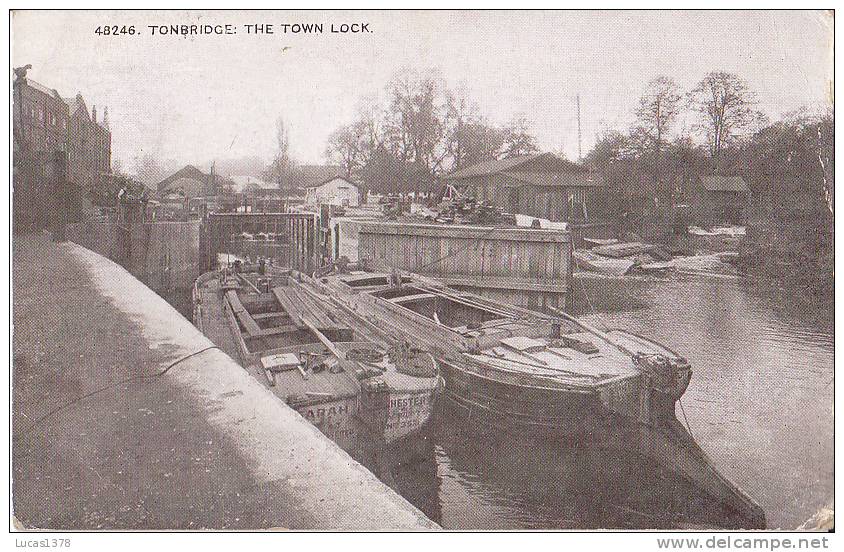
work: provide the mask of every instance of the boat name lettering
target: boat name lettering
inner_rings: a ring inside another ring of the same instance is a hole
[[[334,415],[345,414],[348,412],[348,406],[341,405],[336,407],[332,406],[327,409],[326,408],[310,409],[307,410],[306,418],[311,419],[320,418],[325,416],[326,414],[330,416]]]
[[[428,398],[424,396],[418,396],[416,397],[402,398],[392,399],[390,402],[390,407],[418,406],[426,404]]]

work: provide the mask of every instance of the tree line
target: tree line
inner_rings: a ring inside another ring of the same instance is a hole
[[[739,252],[749,271],[803,282],[812,293],[829,293],[834,279],[834,116],[831,108],[821,112],[801,108],[771,123],[758,109],[757,97],[741,77],[722,71],[707,74],[694,88],[684,94],[671,79],[662,76],[649,82],[635,110],[635,121],[628,130],[604,133],[590,152],[585,161],[603,176],[605,187],[604,217],[608,220],[627,220],[635,229],[664,227],[671,219],[674,206],[685,201],[697,177],[715,174],[743,177],[752,192],[747,217],[747,236]],[[679,126],[681,119],[690,124]]]
[[[602,174],[617,210],[656,209],[682,199],[687,188],[697,176],[712,174],[737,175],[744,177],[753,192],[754,204],[770,211],[774,207],[833,212],[833,113],[810,113],[807,109],[798,110],[773,123],[759,110],[757,96],[740,76],[723,71],[715,71],[708,74],[692,89],[684,93],[669,77],[657,77],[648,83],[637,105],[633,124],[625,131],[610,131],[601,135],[584,161]]]
[[[347,174],[354,177],[368,189],[382,193],[429,190],[438,176],[479,162],[535,153],[539,150],[526,118],[518,115],[504,125],[493,124],[482,114],[464,86],[450,88],[435,68],[422,72],[406,68],[394,75],[385,88],[382,101],[370,98],[361,101],[354,122],[337,128],[330,136],[326,148],[326,159],[343,167]]]

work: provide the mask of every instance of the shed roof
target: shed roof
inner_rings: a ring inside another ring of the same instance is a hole
[[[596,187],[604,185],[600,176],[591,172],[585,167],[556,156],[550,153],[539,153],[498,160],[492,160],[483,162],[464,168],[444,177],[444,180],[460,180],[497,174],[504,174],[519,182],[537,186],[584,187]]]
[[[459,170],[444,177],[444,179],[460,179],[499,173],[512,169],[527,162],[546,154],[529,154],[510,158],[481,162]]]
[[[324,181],[307,187],[307,189],[314,189],[319,188],[332,182],[335,180],[342,180],[353,186],[357,189],[357,184],[348,178],[344,176],[340,175],[335,176],[331,177]]]
[[[749,187],[742,177],[738,176],[716,176],[705,176],[701,177],[701,182],[704,189],[715,192],[750,192]]]

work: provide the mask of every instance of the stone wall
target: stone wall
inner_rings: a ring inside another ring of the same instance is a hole
[[[69,240],[100,254],[118,263],[149,287],[160,294],[176,289],[190,288],[200,273],[200,221],[186,222],[160,222],[136,224],[125,226],[115,222],[86,222],[67,225],[66,235]]]

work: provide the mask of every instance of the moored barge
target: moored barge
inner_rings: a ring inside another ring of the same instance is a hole
[[[403,342],[386,340],[366,324],[321,298],[301,282],[303,275],[244,265],[205,274],[197,280],[194,291],[194,323],[213,341],[289,405],[345,449],[361,437],[361,430],[383,442],[390,443],[419,431],[431,417],[436,391],[440,388],[437,363],[431,355],[408,347]]]
[[[692,371],[687,360],[661,344],[620,329],[603,331],[558,311],[551,315],[499,303],[445,286],[434,280],[409,273],[356,271],[323,274],[317,284],[339,304],[372,323],[418,343],[437,358],[445,383],[444,394],[453,409],[484,429],[619,449],[655,461],[702,489],[742,518],[743,527],[765,527],[764,512],[746,493],[715,471],[710,460],[675,416],[675,405],[689,385]]]

